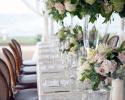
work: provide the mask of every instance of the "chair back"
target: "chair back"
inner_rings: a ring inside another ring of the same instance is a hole
[[[103,37],[101,42],[103,43],[107,43],[108,37],[109,39],[109,34],[105,34]]]
[[[10,93],[9,91],[11,97],[13,94],[12,90],[11,79],[9,69],[6,63],[0,58],[0,70],[1,72],[4,76],[8,84],[9,89]]]
[[[17,50],[17,54],[18,53],[21,65],[23,64],[22,54],[21,45],[18,43],[20,42],[18,42],[14,39],[11,40],[13,45],[14,45]]]
[[[0,100],[10,100],[9,95],[9,90],[8,85],[6,79],[0,70]]]
[[[12,54],[7,48],[3,48],[2,50],[6,60],[6,65],[7,63],[10,73],[11,78],[12,82],[11,80],[12,84],[11,82],[12,86],[14,86],[16,85],[17,75],[16,70],[16,66],[15,62],[14,57]]]
[[[0,58],[0,69],[2,73],[5,77],[6,81],[7,81],[9,87],[10,86],[11,88],[11,80],[10,82],[11,79],[9,70],[5,62]]]
[[[8,44],[10,48],[13,53],[14,58],[16,63],[16,70],[18,76],[20,72],[20,68],[21,64],[20,66],[19,56],[16,49],[12,43],[8,43]]]
[[[107,44],[113,48],[115,48],[117,45],[119,40],[119,36],[117,35],[112,36],[108,41]]]

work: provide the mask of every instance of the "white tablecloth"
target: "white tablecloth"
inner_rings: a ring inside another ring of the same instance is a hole
[[[39,100],[109,100],[109,92],[99,91],[93,91],[89,90],[79,91],[77,90],[75,84],[76,84],[74,80],[74,82],[71,82],[68,72],[69,70],[66,69],[61,60],[61,57],[57,54],[58,50],[57,45],[54,46],[46,43],[39,43],[37,46],[38,50],[38,54],[37,71],[37,76],[38,90]],[[74,87],[74,91],[73,89]]]

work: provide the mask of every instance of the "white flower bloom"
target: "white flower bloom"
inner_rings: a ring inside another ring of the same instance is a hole
[[[97,48],[98,53],[103,55],[110,51],[111,50],[111,46],[110,48],[107,44],[99,44]]]
[[[94,4],[96,0],[84,0],[85,2],[91,5],[93,5]]]
[[[72,12],[76,10],[76,6],[78,6],[76,4],[72,4],[68,1],[67,1],[63,4],[65,5],[65,9],[68,11]]]
[[[77,42],[76,38],[75,37],[71,37],[70,39],[70,43],[76,44]]]
[[[47,9],[49,9],[50,10],[53,6],[54,8],[54,2],[50,1],[49,1],[45,4],[47,4]]]
[[[85,70],[89,69],[88,70],[90,69],[90,65],[89,62],[85,61],[82,66],[81,65],[78,69],[77,77],[78,75],[78,79],[79,81],[82,77],[82,74]]]
[[[88,61],[85,61],[81,67],[81,70],[84,71],[85,70],[89,70],[90,69],[90,65]]]
[[[87,48],[87,59],[91,62],[95,61],[94,60],[94,58],[96,54],[96,50],[91,48]]]

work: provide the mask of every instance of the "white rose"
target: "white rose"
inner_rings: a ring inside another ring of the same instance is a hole
[[[65,5],[65,9],[68,11],[72,12],[76,10],[76,6],[78,6],[76,4],[72,4],[68,1],[67,1],[63,4]]]

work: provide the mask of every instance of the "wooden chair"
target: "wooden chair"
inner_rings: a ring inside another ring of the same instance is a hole
[[[8,85],[9,89],[9,96],[13,95],[13,94],[12,90],[14,90],[10,88],[14,86],[11,85],[11,79],[9,70],[5,62],[0,58],[0,70],[3,75],[4,75]]]
[[[18,75],[16,72],[16,69],[15,62],[16,61],[12,60],[14,58],[10,59],[12,58],[9,56],[13,56],[11,55],[9,55],[8,49],[4,48],[3,49],[2,48],[5,59],[7,65],[9,70],[11,79],[11,83],[12,87],[15,87],[17,83],[17,79]]]
[[[38,100],[38,98],[37,89],[27,89],[21,90],[17,92],[12,94],[11,96],[9,93],[9,92],[11,88],[9,88],[6,77],[4,76],[5,74],[3,76],[3,73],[0,68],[0,91],[3,91],[1,92],[0,93],[0,100]],[[3,61],[2,62],[3,64]]]
[[[109,39],[109,34],[105,34],[102,39],[101,42],[102,43],[107,43],[108,37]]]
[[[36,66],[36,62],[35,64],[32,60],[27,61],[23,61],[22,54],[21,45],[14,39],[11,40],[13,45],[14,45],[17,50],[18,56],[19,54],[20,63],[21,65],[28,66]]]
[[[119,40],[119,36],[117,35],[115,35],[111,37],[107,42],[107,44],[113,48],[115,48],[117,45]]]
[[[36,82],[37,84],[37,78],[36,74],[26,75],[18,75],[16,71],[16,65],[13,54],[6,48],[4,48],[2,49],[6,60],[6,62],[10,71],[11,76],[12,80],[12,81],[14,84],[12,85],[16,86],[16,84],[23,85],[24,87],[22,88],[36,88],[37,86]]]
[[[0,70],[0,100],[10,100],[9,95],[9,90],[7,82],[4,76]]]
[[[18,75],[22,73],[25,74],[36,74],[36,67],[32,66],[26,67],[27,66],[23,67],[22,67],[20,62],[19,55],[17,52],[18,52],[14,46],[15,45],[13,45],[10,43],[8,43],[8,44],[11,49],[13,53],[14,59],[15,59],[16,67]]]

